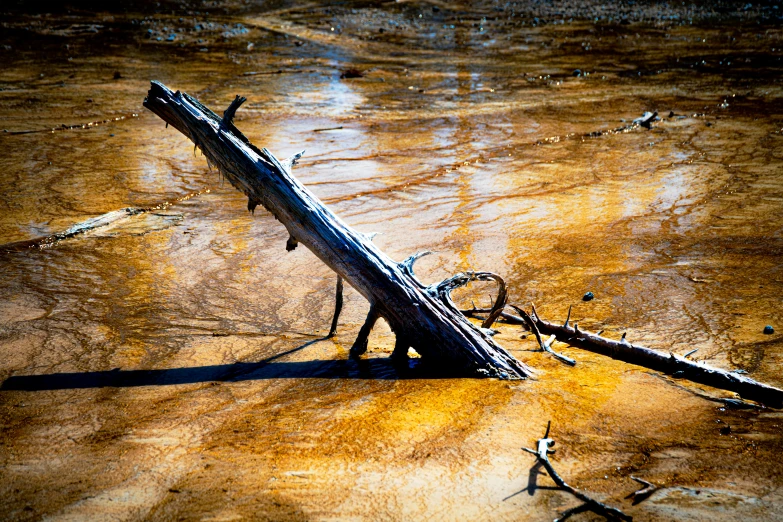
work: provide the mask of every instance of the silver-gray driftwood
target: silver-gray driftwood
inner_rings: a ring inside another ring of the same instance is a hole
[[[212,166],[216,166],[229,182],[249,197],[248,209],[253,210],[260,204],[285,226],[290,236],[286,248],[291,250],[300,242],[368,300],[371,308],[353,351],[357,356],[366,345],[366,337],[378,317],[385,319],[397,337],[395,356],[404,356],[410,346],[426,361],[452,371],[509,379],[524,378],[532,374],[531,369],[517,360],[492,340],[487,330],[477,327],[465,318],[449,299],[448,293],[454,285],[425,287],[412,275],[412,261],[398,263],[389,258],[363,234],[352,229],[333,213],[291,174],[291,168],[300,155],[281,162],[267,150],[255,147],[232,123],[235,112],[245,100],[238,96],[221,118],[187,94],[172,91],[159,82],[153,82],[144,103],[146,107],[188,137],[203,153]],[[464,274],[463,281],[476,280],[471,274]]]
[[[236,188],[248,196],[248,208],[251,212],[260,204],[287,228],[289,236],[285,249],[294,250],[300,242],[308,248],[338,275],[336,308],[329,335],[334,336],[342,303],[342,280],[352,286],[370,302],[370,310],[351,350],[352,355],[358,356],[366,352],[369,333],[378,319],[385,319],[397,337],[393,358],[406,358],[408,348],[414,348],[431,367],[439,367],[453,374],[463,373],[508,379],[519,379],[532,375],[532,370],[494,342],[489,329],[497,319],[530,327],[543,349],[567,364],[575,365],[576,361],[551,349],[550,344],[555,338],[576,346],[679,377],[739,393],[742,397],[773,407],[783,407],[783,390],[673,354],[656,351],[621,340],[614,341],[580,330],[576,323],[569,327],[570,314],[563,326],[551,323],[512,305],[520,316],[505,312],[507,293],[503,278],[489,272],[461,273],[428,287],[419,282],[413,271],[415,261],[430,252],[417,253],[397,264],[373,244],[370,237],[352,229],[335,215],[290,173],[302,152],[280,162],[268,150],[255,147],[233,124],[233,116],[245,99],[238,95],[221,117],[186,94],[172,91],[159,82],[153,82],[144,106],[188,137]],[[450,291],[473,281],[494,281],[499,285],[498,297],[491,309],[458,310],[450,298]],[[468,321],[465,315],[484,319],[481,328]],[[543,342],[540,333],[553,335],[550,341]]]

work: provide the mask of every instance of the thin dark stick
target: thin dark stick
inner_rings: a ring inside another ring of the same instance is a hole
[[[652,494],[659,488],[650,482],[632,475],[629,477],[645,487],[629,494],[626,498],[633,498],[633,505],[637,504],[652,495]]]
[[[460,310],[461,313],[467,317],[471,317],[484,320],[484,319],[481,315],[489,313],[492,308],[477,308],[474,306],[473,308]],[[503,311],[501,313],[496,321],[503,319],[506,323],[510,324],[523,325],[527,326],[528,324],[519,316]]]
[[[496,319],[500,316],[507,302],[507,291],[505,281],[499,276],[495,274],[489,274],[487,277],[495,280],[498,285],[498,295],[491,309],[487,318],[483,322],[481,326],[487,329],[491,328]]]
[[[357,357],[366,353],[368,345],[369,336],[375,324],[380,316],[375,306],[371,305],[370,309],[363,325],[362,326],[356,339],[350,350],[350,357]]]
[[[333,317],[331,325],[327,338],[331,338],[336,334],[339,316],[341,312],[343,304],[343,281],[342,277],[338,275],[336,285],[336,297],[335,308]]]
[[[566,520],[572,516],[590,510],[587,504],[582,503],[584,504],[580,504],[561,513],[559,517],[552,522],[562,522]]]

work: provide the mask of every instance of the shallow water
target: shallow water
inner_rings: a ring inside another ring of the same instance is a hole
[[[576,501],[530,470],[534,459],[519,448],[533,447],[550,419],[559,450],[552,461],[567,481],[643,520],[774,520],[783,517],[779,457],[783,440],[781,412],[728,410],[691,392],[728,396],[558,343],[556,348],[579,362],[571,369],[540,352],[518,327],[499,325],[498,342],[539,371],[537,380],[519,382],[398,375],[387,360],[395,340],[384,324],[373,332],[367,361],[350,361],[346,355],[368,308],[362,297],[349,288],[337,338],[325,341],[333,308],[334,275],[304,248],[285,253],[286,230],[265,212],[247,213],[246,200],[195,154],[189,141],[140,106],[152,78],[189,93],[219,112],[237,93],[249,97],[234,121],[252,141],[281,157],[307,150],[294,173],[340,216],[360,231],[381,233],[374,241],[395,260],[419,250],[436,250],[416,265],[422,281],[434,282],[467,268],[503,274],[513,303],[535,303],[543,318],[564,318],[570,304],[581,327],[680,354],[698,348],[694,358],[783,387],[780,334],[762,335],[767,323],[782,332],[783,108],[780,17],[776,4],[667,7],[559,3],[547,6],[410,3],[248,7],[243,4],[195,7],[139,2],[127,12],[93,14],[85,8],[39,16],[10,6],[1,21],[0,131],[0,381],[0,502],[4,519],[330,519],[549,520]],[[665,487],[635,507],[623,497],[638,488],[630,474]],[[477,285],[459,294],[463,303],[487,306],[494,287]],[[650,130],[630,125],[647,110],[662,118]],[[340,79],[351,68],[362,76]]]

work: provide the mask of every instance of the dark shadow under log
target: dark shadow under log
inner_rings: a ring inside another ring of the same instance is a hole
[[[238,96],[222,118],[187,94],[172,91],[159,82],[153,82],[143,105],[181,132],[200,148],[210,164],[216,166],[229,182],[249,198],[249,208],[261,205],[286,227],[289,236],[306,247],[368,300],[373,310],[386,321],[397,336],[403,338],[433,367],[440,367],[449,372],[513,379],[529,376],[533,372],[494,342],[487,331],[476,327],[459,312],[417,281],[408,266],[393,261],[372,243],[367,236],[352,229],[335,215],[291,174],[291,168],[297,157],[281,162],[267,150],[255,147],[233,124],[233,117],[244,99]]]

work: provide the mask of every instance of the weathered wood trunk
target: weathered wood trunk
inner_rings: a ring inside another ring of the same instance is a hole
[[[440,365],[451,371],[510,379],[523,378],[533,373],[528,367],[514,358],[492,340],[488,333],[469,322],[451,303],[447,295],[425,287],[418,282],[407,264],[394,262],[372,243],[369,238],[346,225],[292,175],[290,169],[296,158],[283,164],[267,150],[255,148],[232,123],[234,113],[244,100],[238,97],[221,118],[190,96],[172,91],[159,82],[153,82],[144,103],[146,107],[187,136],[236,188],[248,196],[250,210],[260,204],[276,217],[286,228],[290,236],[288,249],[295,248],[297,242],[303,244],[369,301],[371,309],[362,332],[367,333],[379,315],[387,321],[397,338],[396,354],[400,355],[412,346],[428,363]]]

